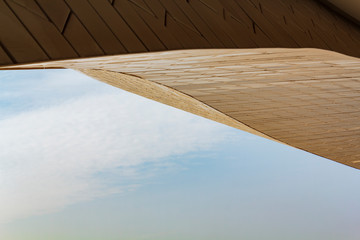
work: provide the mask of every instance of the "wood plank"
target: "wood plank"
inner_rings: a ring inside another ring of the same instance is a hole
[[[64,35],[76,50],[82,57],[93,56],[104,55],[103,51],[94,40],[92,37],[83,26],[76,16],[72,14],[71,14],[68,19],[66,27],[65,27],[63,35]]]
[[[55,25],[61,33],[62,32],[63,32],[66,22],[68,18],[71,13],[70,9],[63,0],[50,0],[52,1],[46,0],[36,0],[42,9]]]
[[[187,1],[182,1],[181,2],[177,1],[173,2],[176,4],[187,17],[196,28],[201,34],[209,43],[212,47],[219,48],[225,47],[225,46],[218,38],[211,28],[206,23],[194,10]],[[166,1],[162,1],[165,6],[170,2]]]
[[[184,38],[184,41],[181,41],[185,48],[207,48],[212,46],[208,40],[201,33],[189,19],[179,7],[175,1],[166,1],[156,0],[167,12],[167,25],[168,29],[173,29],[172,34],[178,39]],[[148,5],[152,7],[156,7],[152,4]]]
[[[182,42],[172,35],[174,28],[167,28],[166,24],[169,16],[165,8],[162,7],[157,0],[153,0],[148,6],[146,3],[141,0],[137,1],[138,0],[128,0],[129,4],[145,23],[146,22],[149,27],[152,31],[161,41],[165,45],[167,49],[179,49],[183,48]]]
[[[33,13],[33,14],[38,16],[44,19],[46,19],[46,17],[43,12],[39,6],[35,1],[27,0],[7,0],[8,4],[12,3],[16,3],[16,4]]]
[[[211,9],[217,12],[218,21],[221,25],[225,26],[224,29],[228,34],[234,43],[238,46],[245,46],[244,48],[258,47],[260,42],[268,47],[274,46],[271,40],[260,31],[256,25],[255,27],[253,23],[242,11],[238,11],[238,13],[244,15],[240,18],[232,14],[224,3],[224,1],[214,0],[209,0],[207,1],[202,1],[203,5],[207,5]],[[238,31],[245,34],[233,34]],[[236,9],[239,6],[235,6]]]
[[[228,26],[223,24],[219,20],[219,14],[222,14],[222,8],[215,8],[218,6],[212,7],[210,8],[208,4],[204,4],[204,1],[190,1],[189,3],[190,5],[199,15],[212,29],[218,38],[226,47],[233,48],[237,47],[233,40],[229,35],[230,32]]]
[[[147,51],[144,45],[132,30],[126,23],[123,19],[109,3],[96,0],[89,0],[90,3],[111,29],[112,31],[128,52],[142,52]]]
[[[297,36],[293,38],[297,43],[299,45],[303,47],[307,47],[311,46],[313,41],[307,32],[307,29],[303,29],[303,27],[298,21],[294,21],[293,17],[290,15],[294,14],[289,10],[289,2],[284,3],[280,1],[276,5],[271,2],[267,2],[256,0],[257,5],[261,5],[262,13],[266,19],[270,22],[274,22],[291,36]]]
[[[156,35],[143,20],[138,16],[137,11],[135,11],[128,1],[115,0],[113,5],[118,12],[127,23],[132,30],[136,33],[145,45],[149,51],[155,51],[166,50],[166,46],[162,43]]]
[[[237,16],[242,19],[241,15],[239,16],[240,12],[244,13],[253,21],[254,27],[257,27],[259,31],[263,32],[275,45],[285,47],[299,47],[295,40],[280,27],[274,22],[270,22],[265,18],[261,12],[260,7],[256,6],[252,4],[247,0],[243,1],[229,0],[225,0],[223,3],[230,12],[235,16]],[[232,2],[232,8],[228,5]],[[273,2],[274,5],[278,4],[277,2]]]
[[[155,0],[151,1],[145,1],[151,10],[156,16],[160,16],[159,19],[163,19],[162,25],[164,26],[164,30],[168,31],[175,39],[183,40],[179,41],[183,49],[185,48],[189,49],[194,48],[199,48],[210,47],[210,45],[206,39],[188,22],[186,22],[186,18],[177,7],[174,2]],[[167,5],[164,3],[168,3]]]
[[[9,1],[9,5],[14,12],[15,12],[19,19],[24,25],[32,34],[33,36],[42,47],[43,49],[51,59],[58,59],[71,58],[78,57],[78,55],[64,37],[52,23],[48,21],[47,17],[43,14],[42,16],[33,12],[35,11],[30,11],[18,4],[13,2]],[[35,3],[33,0],[27,0],[28,3],[32,2]]]
[[[75,52],[82,52],[87,56],[93,56],[101,52],[99,56],[103,55],[174,49],[220,48],[295,47],[306,47],[327,49],[354,56],[360,56],[360,28],[341,16],[325,7],[314,0],[222,0],[171,1],[165,0],[116,0],[112,1],[90,0],[2,0],[6,8],[9,4],[16,13],[10,11],[19,22],[23,29],[33,40],[40,50],[51,59],[60,58],[64,55],[72,58],[84,55],[71,53],[71,46]],[[64,35],[69,19],[74,17],[81,23],[77,25],[80,33],[76,33],[73,28],[74,36],[69,36],[69,31]],[[85,49],[76,39],[76,35],[84,35],[86,43],[93,41],[99,46],[97,48],[90,42],[90,49]],[[18,38],[13,41],[7,41],[2,43],[5,48],[11,50],[7,45],[17,42],[24,46],[31,43],[22,44],[27,38]],[[12,33],[4,33],[2,38]],[[75,47],[71,41],[77,42]],[[25,54],[22,50],[17,54]],[[10,31],[16,31],[15,27]]]
[[[8,50],[17,62],[32,62],[48,60],[47,56],[41,48],[13,13],[8,7],[4,0],[0,0],[0,28],[1,30],[0,41]]]
[[[5,51],[1,45],[0,43],[0,64],[1,64],[5,65],[14,63]]]
[[[69,5],[73,12],[92,36],[105,53],[106,54],[114,54],[125,53],[126,49],[122,45],[110,29],[104,22],[102,18],[98,15],[94,9],[87,0],[75,0],[77,1],[69,0],[64,1]]]

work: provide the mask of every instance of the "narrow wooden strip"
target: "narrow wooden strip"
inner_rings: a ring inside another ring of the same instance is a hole
[[[5,65],[14,63],[8,55],[1,45],[0,43],[0,64],[1,64]]]
[[[252,4],[247,0],[242,1],[232,0],[226,0],[223,2],[226,7],[230,2],[233,2],[232,7],[227,7],[227,8],[234,16],[238,16],[240,11],[244,13],[253,21],[253,27],[259,31],[262,31],[275,45],[285,47],[299,47],[295,40],[289,35],[280,27],[276,26],[276,24],[270,22],[263,16],[259,7]],[[277,4],[275,1],[273,4]]]
[[[76,52],[72,48],[70,45],[54,25],[45,18],[42,17],[13,2],[9,2],[9,6],[14,10],[21,21],[32,34],[37,41],[42,47],[47,54],[51,59],[56,59],[73,58],[78,56]],[[34,0],[28,0],[29,3]]]
[[[143,6],[133,0],[129,1],[131,6],[143,20],[143,21],[147,23],[149,27],[161,42],[165,45],[167,49],[179,49],[183,48],[182,42],[172,35],[173,30],[175,29],[167,27],[167,22],[169,18],[167,10],[161,6],[157,0],[154,0],[148,5]]]
[[[71,14],[69,17],[68,22],[65,29],[63,34],[82,57],[104,55],[104,52],[100,49],[98,45],[93,39],[91,36],[82,25],[81,23],[75,15]]]
[[[137,13],[132,7],[128,1],[116,0],[113,3],[113,5],[118,12],[127,23],[132,30],[136,33],[145,45],[146,46],[148,50],[153,51],[166,50],[166,47],[164,45],[152,31],[143,20],[139,17]]]
[[[205,21],[197,14],[187,1],[175,1],[174,3],[179,7],[183,13],[189,20],[199,32],[209,43],[212,47],[215,47],[220,48],[225,46],[219,39],[211,28],[211,27],[207,25]],[[165,0],[166,1],[162,1],[162,2],[166,7],[169,2]]]
[[[167,15],[167,25],[168,29],[172,29],[172,34],[178,39],[184,38],[184,41],[181,42],[185,48],[206,48],[211,47],[211,45],[208,40],[207,40],[187,17],[178,6],[175,1],[155,0],[161,5],[163,9],[166,9]],[[152,7],[156,7],[158,5],[148,4]]]
[[[27,62],[44,61],[49,59],[40,47],[9,8],[8,7],[4,0],[0,0],[0,27],[1,31],[0,40],[1,42],[11,54],[14,58],[16,62]]]
[[[63,0],[50,0],[52,1],[46,0],[36,0],[37,2],[46,14],[51,20],[53,22],[60,32],[63,32],[64,29],[69,16],[71,14],[71,10],[70,9]]]
[[[88,0],[94,8],[106,23],[110,27],[112,31],[118,39],[124,46],[128,52],[143,52],[147,50],[143,43],[126,23],[120,15],[116,11],[110,3],[97,0]]]
[[[269,22],[276,23],[276,25],[286,31],[289,35],[293,37],[300,46],[305,47],[311,46],[313,40],[311,38],[307,32],[303,27],[300,22],[294,20],[291,16],[292,12],[289,9],[289,2],[284,3],[280,1],[276,5],[271,2],[256,0],[256,2],[260,7],[261,5],[262,13]]]
[[[65,0],[66,2],[82,23],[106,54],[111,54],[122,53],[126,52],[126,50],[104,22],[102,18],[98,15],[94,9],[87,0],[75,0],[77,1],[69,0]]]
[[[31,0],[7,0],[8,3],[15,3],[28,11],[41,18],[46,19],[46,16],[36,2]]]
[[[203,20],[207,22],[210,27],[211,27],[218,38],[225,46],[230,48],[235,47],[237,47],[233,40],[231,38],[228,33],[230,32],[228,27],[220,22],[219,19],[219,14],[222,14],[222,8],[220,9],[215,9],[215,7],[209,8],[209,4],[205,4],[203,3],[207,1],[190,1],[189,3],[196,13],[197,12],[201,14],[199,15]]]

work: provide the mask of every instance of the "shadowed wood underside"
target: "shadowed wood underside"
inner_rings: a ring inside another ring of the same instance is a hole
[[[360,30],[359,26],[316,0],[0,0],[0,65],[7,65],[45,61],[60,59],[67,59],[130,53],[185,49],[222,48],[316,48],[330,50],[349,55],[360,57]]]

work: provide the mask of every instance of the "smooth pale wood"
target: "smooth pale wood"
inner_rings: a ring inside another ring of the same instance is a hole
[[[335,53],[340,53],[360,58],[360,28],[356,20],[344,17],[316,0],[193,0],[189,1],[149,0],[7,0],[0,0],[0,68],[5,69],[52,68],[71,68],[76,69],[107,83],[190,112],[320,155],[356,168],[360,168],[358,144],[360,140],[359,59]],[[354,5],[359,1],[353,0],[340,1],[329,0],[356,18]]]
[[[278,141],[356,168],[360,168],[360,150],[358,146],[360,142],[360,59],[328,51],[315,49],[209,49],[207,50],[183,50],[133,54],[60,61],[4,67],[1,69],[68,68],[76,69],[104,82],[152,99],[249,132]]]
[[[182,93],[164,85],[160,84],[137,77],[113,71],[89,69],[76,69],[76,70],[101,81],[111,85],[122,89],[142,96],[171,106],[212,120],[258,135],[269,139],[274,140],[266,135],[259,132],[226,115],[188,95]]]

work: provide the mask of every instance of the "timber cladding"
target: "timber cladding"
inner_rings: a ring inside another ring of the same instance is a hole
[[[358,26],[315,0],[152,0],[16,0],[0,0],[0,65],[6,65],[53,60],[129,53],[183,49],[216,48],[270,48],[274,47],[289,48],[299,48],[308,47],[330,50],[353,56],[360,57],[360,31]]]
[[[131,54],[49,62],[14,66],[14,69],[70,68],[75,69],[106,83],[143,96],[184,110],[228,125],[264,137],[281,142],[356,168],[360,168],[360,110],[360,59],[328,51],[312,49],[204,49],[202,50],[182,50],[146,53]]]
[[[0,69],[24,69],[69,68],[75,69],[106,83],[149,98],[252,133],[299,148],[349,166],[360,169],[360,26],[334,11],[319,1],[311,0],[0,0]]]

